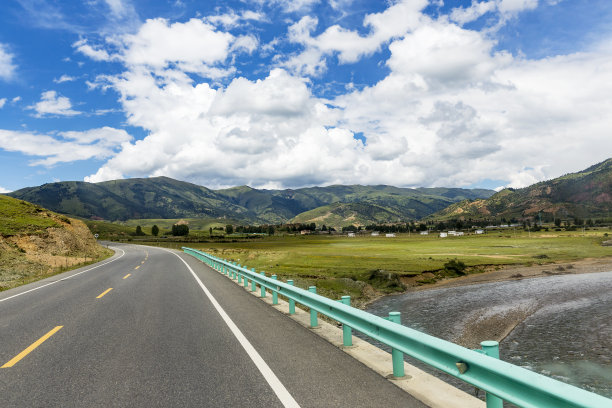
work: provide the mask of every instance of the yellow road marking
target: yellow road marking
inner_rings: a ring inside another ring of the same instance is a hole
[[[137,265],[134,269],[136,270],[139,269],[140,265],[138,267]]]
[[[130,276],[132,275],[128,273],[127,275],[122,278],[125,279],[129,277]]]
[[[64,326],[56,326],[56,327],[43,336],[23,351],[5,364],[0,368],[9,368],[14,366],[18,362],[26,356],[63,327]]]
[[[146,263],[145,262],[144,259],[141,263],[142,264]]]
[[[97,299],[101,298],[106,294],[112,290],[114,288],[110,288],[108,289],[100,294],[100,295],[97,296]]]

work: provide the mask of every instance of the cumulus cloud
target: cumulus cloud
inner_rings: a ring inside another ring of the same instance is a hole
[[[0,186],[0,194],[4,194],[9,193],[13,190],[9,190]]]
[[[380,49],[381,45],[394,38],[400,37],[417,26],[421,19],[425,18],[420,12],[427,4],[427,0],[407,0],[396,3],[383,12],[366,15],[363,21],[363,26],[369,29],[369,33],[363,36],[356,31],[347,29],[337,25],[330,26],[322,33],[314,37],[310,34],[316,29],[319,19],[308,16],[303,17],[289,28],[289,38],[292,42],[304,45],[304,51],[294,56],[284,63],[284,66],[289,67],[299,74],[316,75],[324,69],[325,65],[323,61],[324,57],[330,55],[336,55],[340,63],[354,63],[364,56],[369,55]]]
[[[612,149],[610,134],[612,54],[607,48],[531,61],[498,50],[492,33],[467,29],[461,25],[489,11],[488,5],[466,12],[434,19],[421,13],[427,2],[416,0],[395,3],[382,12],[365,16],[361,33],[336,24],[321,28],[317,19],[306,15],[290,26],[286,39],[302,47],[301,51],[258,79],[237,76],[222,85],[210,80],[232,75],[230,57],[233,52],[255,52],[256,39],[237,36],[216,27],[234,23],[196,19],[173,24],[161,19],[147,21],[135,34],[119,37],[116,49],[108,54],[124,65],[125,73],[98,77],[94,85],[117,91],[129,125],[144,128],[148,135],[139,141],[120,141],[120,150],[86,180],[99,181],[123,177],[165,175],[213,186],[243,185],[285,187],[340,183],[457,186],[473,184],[485,179],[504,180],[514,187],[577,170],[604,159]],[[314,95],[311,76],[318,75],[334,63],[351,64],[383,48],[388,51],[387,75],[377,83],[357,89],[349,87],[347,93],[329,100]],[[534,1],[494,1],[496,13],[515,13],[533,7]],[[197,81],[191,73],[207,78]]]
[[[115,154],[115,149],[123,143],[128,143],[132,138],[125,130],[105,127],[80,132],[74,131],[45,134],[0,129],[0,148],[8,151],[19,152],[31,156],[40,157],[40,159],[31,161],[30,165],[52,166],[56,164],[91,159],[105,159]]]
[[[0,109],[4,106],[7,100],[6,98],[0,98]]]
[[[87,43],[87,40],[83,39],[75,42],[72,46],[79,52],[95,61],[109,61],[112,59],[110,54],[105,50],[101,48],[97,48]]]
[[[227,13],[214,15],[205,17],[203,20],[208,23],[218,26],[222,26],[227,29],[232,28],[239,26],[245,22],[252,21],[267,21],[266,17],[263,13],[257,12],[250,10],[245,10],[237,14],[234,10],[231,10]]]
[[[16,68],[16,66],[13,61],[14,56],[7,50],[7,46],[1,43],[0,44],[0,79],[9,80],[13,78]]]
[[[499,19],[496,26],[493,28],[498,28],[504,24],[507,20],[516,16],[517,14],[526,10],[534,10],[538,5],[538,0],[490,0],[486,1],[473,1],[469,7],[458,7],[453,9],[450,14],[450,19],[458,24],[463,25],[476,20],[488,13],[497,12]],[[548,4],[555,4],[553,0]]]
[[[27,108],[36,111],[35,117],[41,117],[49,115],[70,116],[79,115],[81,112],[73,110],[69,98],[58,95],[56,91],[50,90],[51,91],[46,91],[41,94],[41,100],[35,104]]]
[[[59,78],[52,79],[54,83],[58,83],[71,82],[76,80],[78,78],[64,74]]]

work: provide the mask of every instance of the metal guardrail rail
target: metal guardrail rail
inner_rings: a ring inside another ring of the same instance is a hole
[[[321,313],[392,348],[396,357],[398,352],[404,353],[425,363],[487,392],[487,407],[502,407],[500,399],[522,407],[547,408],[573,407],[592,408],[612,408],[612,400],[501,360],[487,354],[486,350],[472,350],[401,325],[391,320],[376,316],[343,303],[316,294],[316,287],[307,290],[276,280],[276,276],[266,277],[264,272],[256,273],[254,267],[251,271],[245,267],[194,249],[183,247],[184,252],[193,256],[226,275],[236,279],[246,287],[251,281],[251,291],[256,291],[255,286],[259,284],[262,298],[269,289],[276,300],[279,293],[289,299],[290,307],[296,302],[311,309],[311,326],[316,326],[316,313]]]

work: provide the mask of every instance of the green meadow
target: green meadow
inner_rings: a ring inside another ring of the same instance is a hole
[[[436,233],[428,236],[401,234],[394,238],[365,236],[353,237],[320,235],[271,237],[245,242],[223,242],[189,243],[183,244],[267,273],[267,275],[276,274],[281,280],[294,279],[299,286],[316,285],[319,292],[331,297],[349,294],[359,302],[366,300],[376,293],[391,293],[404,291],[401,278],[418,276],[425,272],[433,272],[436,279],[457,274],[451,270],[445,270],[445,263],[455,259],[462,262],[467,266],[465,273],[482,273],[486,267],[517,264],[528,265],[574,261],[579,259],[612,256],[612,247],[601,246],[601,242],[606,239],[611,230],[597,230],[566,232],[562,231],[532,233],[508,230],[501,232],[490,232],[486,234],[441,238]],[[181,243],[150,243],[149,244],[180,248]],[[430,283],[433,279],[422,277],[421,284]]]

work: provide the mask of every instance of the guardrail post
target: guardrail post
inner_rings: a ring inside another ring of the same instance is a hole
[[[352,328],[348,326],[345,324],[343,324],[343,345],[346,346],[352,346]],[[350,307],[350,296],[346,295],[341,297],[341,302],[346,305]]]
[[[311,328],[313,328],[318,327],[318,316],[317,311],[312,308],[310,308],[310,324]],[[316,294],[316,286],[311,286],[308,288],[309,292]]]
[[[260,284],[261,293],[260,297],[263,298],[267,297],[266,296],[266,290],[264,285],[262,284]],[[261,275],[265,277],[265,272],[260,272],[260,276]]]
[[[256,284],[255,280],[251,279],[251,292],[255,292],[256,290]],[[255,274],[256,273],[255,268],[252,268],[252,272]]]
[[[392,355],[393,375],[395,378],[399,378],[404,377],[405,373],[404,372],[404,357],[402,352],[398,350],[392,348]],[[401,324],[401,312],[389,312],[389,321],[394,323]]]
[[[496,341],[492,341],[484,341],[480,343],[483,351],[486,355],[494,358],[499,359],[499,343]],[[486,392],[485,394],[486,406],[488,408],[503,408],[503,400],[496,396],[490,393]]]
[[[278,294],[277,290],[272,290],[272,295],[273,303],[271,304],[275,305],[278,305]],[[277,274],[276,276],[275,274],[271,276],[272,279],[277,280]]]
[[[290,315],[295,314],[295,300],[294,300],[291,298],[289,298],[289,313]],[[294,285],[294,281],[292,280],[288,280],[287,283],[288,284],[293,286]]]
[[[242,282],[242,276],[243,276],[241,272],[239,270],[238,272],[238,281],[237,279],[238,284],[241,284]],[[239,269],[241,266],[242,265],[238,265]]]

